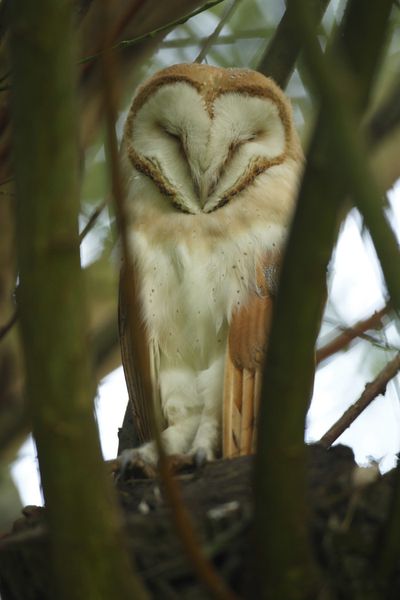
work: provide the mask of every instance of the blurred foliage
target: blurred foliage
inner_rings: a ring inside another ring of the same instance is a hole
[[[22,507],[17,490],[12,479],[8,468],[4,465],[0,463],[0,487],[1,491],[0,500],[0,535],[8,530],[10,523],[19,517],[19,514]]]

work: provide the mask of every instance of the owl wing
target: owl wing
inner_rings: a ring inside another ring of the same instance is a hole
[[[265,353],[268,337],[273,305],[273,298],[276,293],[278,275],[279,255],[270,253],[258,267],[257,272],[257,288],[250,297],[248,303],[233,313],[229,331],[225,367],[223,410],[223,457],[230,457],[249,454],[255,451],[256,437],[256,427],[261,391],[261,382]]]
[[[134,427],[140,442],[144,443],[152,438],[152,420],[150,412],[151,406],[151,396],[154,396],[154,361],[153,350],[150,345],[141,313],[137,276],[134,269],[130,269],[129,279],[132,290],[133,307],[129,308],[129,304],[127,300],[127,269],[123,266],[120,274],[118,320],[122,363],[130,402],[132,409]],[[129,319],[134,320],[130,325]],[[136,337],[132,341],[132,335]]]

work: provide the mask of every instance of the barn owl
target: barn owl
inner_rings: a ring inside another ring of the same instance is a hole
[[[254,449],[256,420],[263,359],[280,255],[293,209],[303,158],[300,142],[294,126],[289,102],[275,83],[257,72],[245,69],[228,69],[196,64],[180,64],[159,71],[138,89],[127,116],[121,150],[129,225],[129,240],[139,307],[136,315],[144,336],[143,350],[150,364],[153,400],[161,427],[164,446],[168,454],[198,456],[211,460],[220,455],[231,456],[250,453]],[[122,298],[120,302],[120,331],[123,362],[136,424],[143,445],[129,454],[130,460],[154,464],[158,461],[148,422],[149,398],[143,398],[135,377],[135,358],[132,353],[126,324],[127,312]]]

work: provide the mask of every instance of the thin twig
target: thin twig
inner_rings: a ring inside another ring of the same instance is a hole
[[[10,76],[11,72],[12,71],[8,71],[0,77],[0,83],[1,83]]]
[[[81,59],[78,64],[83,64],[97,59],[106,51],[122,49],[131,47],[146,39],[154,37],[158,34],[185,23],[195,16],[209,9],[222,2],[224,0],[213,0],[208,2],[191,13],[177,20],[162,26],[145,34],[127,40],[123,40],[115,45],[110,44],[108,48],[104,48],[102,51],[90,56]]]
[[[221,17],[220,21],[214,30],[211,34],[206,40],[200,52],[196,58],[193,62],[196,63],[202,63],[206,57],[208,53],[218,38],[220,33],[228,20],[229,20],[241,1],[242,0],[232,0],[231,4],[226,7]]]
[[[121,240],[121,244],[122,254],[126,267],[128,273],[132,273],[133,269],[129,248],[128,233],[128,218],[121,178],[120,169],[118,145],[115,129],[115,123],[117,119],[117,101],[115,91],[115,78],[114,74],[115,64],[110,41],[110,33],[106,30],[103,50],[100,54],[102,63],[104,107],[106,121],[107,133],[107,146],[112,188],[112,195],[114,202],[117,225]],[[132,309],[135,304],[135,299],[132,287],[127,285],[127,294],[128,306]],[[151,398],[151,391],[150,382],[142,382],[146,396]],[[143,379],[144,369],[140,368],[142,353],[140,352],[136,354],[139,364],[140,373]],[[132,330],[131,335],[134,344],[138,340],[137,332]],[[134,327],[135,319],[130,319],[130,326]],[[104,8],[104,22],[107,22],[106,15],[106,11]],[[130,280],[129,275],[126,279]]]
[[[183,502],[178,484],[171,473],[153,410],[153,427],[159,458],[160,474],[171,509],[171,513],[179,537],[195,571],[200,581],[204,583],[214,597],[223,600],[233,600],[237,597],[230,591],[225,582],[217,572],[202,550],[189,513]],[[123,257],[127,273],[132,272],[132,261],[129,250],[128,235],[128,221],[124,195],[121,181],[117,137],[115,131],[115,123],[117,114],[114,93],[114,82],[113,53],[109,51],[103,51],[102,56],[104,87],[105,113],[107,122],[108,145],[113,193],[115,204],[116,216],[119,227]],[[129,283],[133,279],[126,276],[126,289],[129,309],[135,306],[135,296],[133,288]],[[142,384],[144,391],[152,406],[151,398],[152,394],[150,381],[145,380]],[[131,331],[132,343],[135,343],[136,332]],[[127,320],[131,327],[136,320],[131,318]],[[137,359],[140,367],[141,357],[139,352]],[[110,46],[105,43],[105,49]]]
[[[397,345],[389,344],[385,335],[386,342],[375,337],[371,334],[364,333],[359,335],[361,339],[368,342],[373,346],[377,348],[386,352],[400,352],[400,347]]]
[[[387,305],[367,318],[359,321],[351,327],[344,329],[339,335],[322,347],[316,351],[316,360],[317,364],[348,346],[352,340],[360,336],[370,329],[380,329],[382,326],[382,317],[388,313],[389,309],[389,305]]]
[[[106,206],[108,201],[103,201],[94,209],[89,218],[85,226],[79,235],[79,242],[81,243],[92,228],[95,224],[98,218]]]
[[[328,449],[338,438],[373,401],[377,396],[385,393],[386,389],[387,383],[396,376],[400,369],[400,352],[382,370],[374,380],[366,385],[364,391],[358,400],[346,410],[340,418],[322,437],[319,443]]]
[[[3,339],[10,330],[18,320],[18,313],[17,309],[15,309],[13,314],[9,320],[4,326],[0,327],[0,340]]]
[[[238,40],[259,39],[265,39],[265,29],[254,29],[252,30],[247,30],[233,34],[228,34],[220,36],[214,40],[213,45],[224,45],[235,44]],[[188,37],[163,41],[160,45],[160,48],[179,48],[193,46],[199,46],[206,43],[209,38],[209,36],[198,38],[197,39],[192,36],[188,36]]]

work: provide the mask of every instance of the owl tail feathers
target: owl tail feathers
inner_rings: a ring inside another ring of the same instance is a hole
[[[225,371],[223,415],[223,456],[230,458],[241,455],[247,455],[255,452],[256,442],[257,420],[261,390],[261,369],[243,369],[236,367],[227,354]]]

